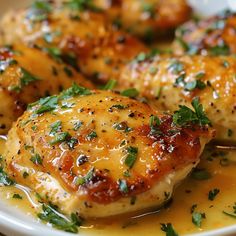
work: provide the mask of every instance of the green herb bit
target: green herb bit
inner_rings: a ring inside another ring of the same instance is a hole
[[[70,137],[70,134],[67,132],[59,132],[61,133],[56,133],[55,136],[55,138],[51,141],[50,142],[51,145],[55,145],[55,144],[64,142],[65,141]]]
[[[214,56],[224,55],[228,55],[230,54],[230,50],[229,46],[224,43],[221,45],[219,45],[209,48],[209,53]]]
[[[87,140],[90,141],[96,138],[97,137],[97,133],[95,131],[91,131],[86,137]]]
[[[128,191],[128,188],[126,180],[119,179],[118,181],[119,187],[120,192],[124,193],[128,193],[129,189]]]
[[[156,92],[155,98],[158,99],[160,98],[162,93],[163,87],[159,87]]]
[[[50,125],[51,131],[50,130],[50,135],[54,135],[61,130],[62,126],[62,122],[59,120]]]
[[[196,74],[195,77],[197,79],[201,79],[206,75],[205,72],[200,72]]]
[[[117,84],[117,81],[115,80],[109,80],[106,85],[102,87],[102,90],[110,90],[114,89]]]
[[[232,137],[233,135],[233,130],[232,129],[228,129],[227,133],[228,137]]]
[[[66,2],[65,1],[64,6],[69,8],[74,11],[81,11],[90,10],[96,12],[102,12],[102,9],[97,7],[98,6],[94,5],[93,0],[70,0]]]
[[[171,223],[166,223],[168,224],[161,223],[161,230],[166,233],[166,236],[178,236],[177,232],[175,231]]]
[[[153,66],[152,65],[149,69],[149,73],[152,75],[155,75],[157,73],[158,69],[157,67]]]
[[[218,193],[220,192],[220,190],[215,188],[215,189],[209,191],[208,195],[208,199],[211,201],[213,201]]]
[[[192,110],[186,106],[179,105],[180,109],[174,113],[173,118],[174,125],[175,124],[181,126],[188,125],[186,124],[191,123],[203,125],[211,124],[210,120],[208,118],[203,110],[203,106],[199,103],[199,98],[197,97],[192,100],[192,103],[191,103],[194,109],[194,111]]]
[[[36,103],[30,104],[29,107],[30,108],[35,105],[41,105],[35,110],[35,114],[40,114],[50,111],[54,110],[57,107],[58,103],[58,97],[56,96],[49,96],[51,97],[42,98]]]
[[[176,60],[174,61],[169,65],[168,69],[171,73],[176,74],[178,74],[184,70],[184,65],[180,62]]]
[[[12,198],[17,199],[23,199],[23,197],[22,196],[18,194],[14,194]]]
[[[88,89],[80,86],[75,83],[73,83],[72,87],[71,87],[68,89],[62,92],[60,96],[60,99],[66,99],[71,97],[86,95],[90,95],[93,93]]]
[[[58,212],[52,207],[48,205],[44,204],[43,204],[42,208],[43,212],[37,215],[42,221],[47,222],[53,225],[53,227],[54,227],[60,230],[65,230],[63,231],[74,233],[78,233],[78,227],[81,226],[82,222],[81,220],[76,214],[72,213],[69,220],[68,218],[62,216],[62,214]]]
[[[195,81],[191,81],[186,83],[185,82],[184,89],[188,91],[192,91],[197,88],[201,90],[205,88],[206,86],[206,84],[200,80],[193,80]]]
[[[58,62],[62,62],[62,53],[60,49],[56,47],[52,47],[50,48],[44,48],[44,49],[54,60]]]
[[[204,219],[206,218],[205,213],[193,212],[192,215],[192,221],[196,226],[200,228],[203,220]]]
[[[137,97],[139,95],[139,91],[138,90],[134,88],[130,88],[130,89],[125,90],[121,92],[121,95],[124,96],[128,97],[133,98]]]
[[[131,146],[126,149],[128,154],[127,155],[125,161],[126,166],[127,166],[131,169],[135,163],[135,162],[137,158],[138,153],[138,149],[137,147],[133,147]]]
[[[30,158],[30,159],[34,164],[38,165],[42,165],[43,161],[39,154],[35,154],[35,155]]]
[[[122,110],[127,108],[127,106],[119,104],[117,104],[112,106],[108,109],[111,110],[114,108],[119,109],[117,110]]]
[[[199,169],[195,168],[191,174],[191,177],[196,180],[206,180],[212,177],[211,176],[211,175],[207,170],[203,169]]]
[[[21,68],[21,71],[22,75],[20,79],[21,86],[20,84],[20,86],[21,88],[28,85],[29,83],[34,82],[39,80],[41,80],[30,73],[30,72],[23,68]]]
[[[142,7],[142,11],[147,13],[151,16],[149,17],[154,17],[155,15],[155,8],[154,4],[147,3],[143,3]]]
[[[0,184],[6,186],[10,186],[15,184],[15,181],[14,181],[8,177],[8,174],[4,171],[2,167],[0,167]]]
[[[28,177],[29,176],[29,172],[28,174],[25,170],[23,173],[23,177],[24,179]]]
[[[92,180],[94,173],[94,167],[92,167],[87,173],[86,175],[82,177],[78,177],[76,180],[76,185],[82,185],[88,183]]]
[[[80,129],[80,128],[83,124],[84,123],[80,121],[76,121],[73,125],[73,130],[76,131]]]
[[[75,148],[75,147],[78,142],[79,141],[75,138],[71,138],[66,142],[68,146],[71,150]]]

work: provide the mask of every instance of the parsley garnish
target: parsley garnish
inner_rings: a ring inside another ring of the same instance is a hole
[[[150,120],[150,127],[151,129],[149,134],[152,136],[154,135],[158,135],[162,134],[162,133],[159,128],[159,127],[161,123],[160,118],[159,120],[158,116],[151,115]]]
[[[194,111],[189,108],[186,106],[179,105],[180,109],[174,113],[173,118],[174,125],[175,124],[180,126],[184,126],[190,123],[202,125],[212,124],[211,123],[210,121],[203,110],[203,106],[199,103],[199,98],[197,97],[193,99],[191,104],[193,105]]]
[[[22,196],[18,194],[14,194],[12,198],[17,199],[23,199],[23,197]]]
[[[0,184],[6,186],[10,186],[15,184],[15,181],[14,181],[8,177],[7,173],[4,171],[2,167],[0,167]]]
[[[42,114],[42,113],[54,110],[57,107],[58,103],[58,97],[56,96],[49,96],[51,97],[41,98],[38,102],[39,106],[40,105],[37,109],[36,111],[35,109],[35,114]]]
[[[90,10],[96,12],[100,12],[103,10],[99,8],[93,4],[93,0],[70,0],[66,2],[65,1],[64,6],[70,8],[71,10],[78,11]]]
[[[79,129],[83,124],[84,123],[80,121],[76,121],[73,125],[73,130],[75,131],[79,130]]]
[[[222,45],[218,45],[210,48],[209,49],[210,54],[214,56],[223,55],[229,55],[230,51],[230,50],[229,46],[224,43]]]
[[[86,137],[87,140],[90,141],[97,137],[97,133],[95,131],[91,131]]]
[[[161,223],[161,230],[165,232],[166,232],[166,236],[178,236],[178,235],[174,229],[171,223],[166,223],[168,224]]]
[[[55,137],[52,141],[50,141],[51,146],[52,145],[63,142],[69,138],[70,136],[68,132],[59,132],[61,133],[57,133],[56,132]]]
[[[43,204],[42,208],[43,212],[38,214],[37,216],[43,221],[47,222],[51,224],[56,228],[60,230],[65,230],[63,231],[74,233],[78,233],[78,227],[81,226],[82,222],[81,220],[76,214],[72,213],[69,219],[62,217],[62,215],[55,209],[51,206],[44,204]]]
[[[72,87],[71,87],[68,89],[62,92],[60,96],[60,99],[65,99],[76,96],[81,95],[79,96],[86,95],[90,95],[93,93],[88,89],[80,86],[75,83],[73,83]]]
[[[109,80],[106,85],[102,87],[102,90],[110,90],[114,89],[117,84],[117,81],[115,80]]]
[[[89,182],[92,178],[94,173],[94,167],[92,167],[87,173],[86,175],[82,177],[78,177],[76,180],[76,184],[78,185],[82,185]]]
[[[62,122],[59,120],[50,125],[51,131],[50,130],[50,135],[54,135],[61,130],[61,128]]]
[[[183,71],[184,67],[184,65],[180,62],[176,60],[175,60],[169,65],[168,69],[171,73],[176,74],[178,74]]]
[[[128,188],[126,180],[119,179],[118,183],[119,185],[119,190],[123,193],[128,193]]]
[[[213,201],[218,193],[220,192],[220,190],[215,188],[215,189],[209,191],[208,195],[208,199],[211,201]]]
[[[121,92],[121,95],[124,96],[133,98],[138,96],[139,94],[138,90],[134,88],[129,88],[131,89],[127,89]]]
[[[192,215],[192,221],[196,226],[200,228],[202,223],[202,220],[206,218],[205,213],[193,212]]]
[[[125,161],[126,166],[127,166],[131,169],[133,166],[137,158],[138,153],[138,149],[137,147],[133,147],[131,146],[126,149],[128,154],[127,155]]]
[[[34,164],[38,165],[42,165],[43,161],[39,154],[35,154],[35,155],[30,158],[30,159]]]
[[[205,169],[201,169],[195,168],[191,174],[191,177],[197,180],[206,180],[210,178],[211,178],[211,174],[206,170]]]

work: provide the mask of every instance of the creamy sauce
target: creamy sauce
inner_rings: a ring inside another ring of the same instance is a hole
[[[236,219],[230,217],[223,214],[222,210],[233,213],[233,206],[236,201],[236,174],[235,170],[236,166],[236,151],[231,151],[220,153],[216,151],[206,150],[202,158],[199,168],[204,168],[210,172],[212,177],[206,180],[195,180],[189,177],[177,187],[173,197],[173,201],[168,207],[142,215],[132,216],[126,216],[110,218],[105,220],[87,221],[83,227],[79,231],[91,235],[133,235],[137,234],[142,235],[165,235],[160,229],[160,223],[171,223],[175,229],[179,234],[184,234],[201,232],[235,224]],[[0,197],[15,207],[34,217],[39,209],[40,205],[34,195],[30,190],[19,185],[13,187],[0,187]],[[197,204],[195,211],[207,214],[206,217],[202,222],[202,228],[198,228],[192,223],[191,208],[194,204]],[[213,201],[208,200],[208,195],[209,191],[216,188],[220,190]],[[4,140],[0,139],[0,154],[4,149]],[[17,199],[13,198],[13,194],[19,194],[23,199]]]

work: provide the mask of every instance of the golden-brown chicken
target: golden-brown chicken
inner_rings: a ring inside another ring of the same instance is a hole
[[[123,0],[94,0],[95,5],[105,10],[108,16],[113,20],[114,24],[117,24],[132,33],[145,38],[148,40],[154,37],[159,34],[165,33],[175,28],[187,20],[188,20],[191,14],[191,8],[187,4],[185,0]]]
[[[160,109],[174,111],[178,108],[179,104],[189,106],[193,98],[198,96],[208,116],[212,122],[213,127],[216,128],[216,139],[236,142],[236,124],[235,120],[236,114],[236,59],[233,57],[181,56],[183,57],[174,57],[157,57],[139,62],[135,60],[122,71],[120,79],[120,88],[133,87],[139,90],[140,94],[150,99],[152,103]]]
[[[81,75],[72,68],[58,61],[53,60],[45,53],[37,49],[24,47],[26,46],[20,46],[4,47],[0,48],[0,97],[1,101],[0,106],[0,134],[4,134],[8,131],[12,124],[23,112],[28,104],[37,100],[41,97],[58,93],[62,90],[71,86],[73,82],[92,88],[91,82],[85,80]]]
[[[124,32],[118,31],[108,21],[105,15],[92,7],[88,6],[86,2],[80,4],[72,1],[66,3],[41,1],[38,1],[27,9],[9,12],[4,16],[0,25],[1,31],[0,43],[9,44],[16,42],[32,43],[37,45],[56,57],[60,57],[72,65],[80,68],[83,73],[96,79],[106,80],[117,76],[120,67],[139,53],[140,51],[147,50],[143,44],[133,37]]]
[[[179,54],[190,53],[188,54],[217,55],[225,55],[232,54],[236,53],[236,43],[235,45],[236,37],[236,33],[235,29],[236,25],[236,14],[229,11],[225,11],[220,14],[209,18],[197,21],[191,20],[193,21],[188,22],[179,28],[176,32],[176,39],[173,46],[174,53]]]
[[[174,185],[186,176],[199,161],[199,157],[206,143],[212,138],[213,132],[206,126],[194,125],[190,122],[185,128],[174,124],[171,115],[159,115],[148,105],[110,91],[92,91],[75,85],[58,96],[47,97],[32,105],[17,122],[10,131],[6,147],[5,159],[8,174],[18,182],[29,187],[39,194],[43,200],[57,205],[65,213],[77,212],[84,217],[102,217],[140,210],[163,204],[171,195]]]

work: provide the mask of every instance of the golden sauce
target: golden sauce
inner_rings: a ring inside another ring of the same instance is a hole
[[[203,155],[199,168],[204,168],[210,172],[211,178],[204,180],[195,180],[189,177],[177,187],[173,197],[172,203],[167,207],[152,213],[150,212],[144,215],[139,215],[135,217],[121,216],[108,219],[92,221],[87,221],[83,227],[79,231],[91,235],[136,235],[164,235],[160,228],[160,223],[171,223],[176,231],[181,234],[197,233],[236,224],[236,220],[222,213],[223,210],[233,214],[233,206],[236,201],[236,174],[235,170],[236,166],[236,151],[223,152],[206,150]],[[5,200],[13,206],[22,210],[29,215],[35,216],[40,205],[37,202],[37,200],[30,190],[18,185],[14,187],[0,187],[0,198]],[[203,219],[201,228],[196,227],[192,222],[191,207],[196,204],[195,212],[205,213],[207,219]],[[208,195],[209,191],[216,188],[220,190],[213,201],[208,200]],[[4,149],[4,140],[0,139],[0,154]],[[17,193],[21,195],[23,199],[14,199],[13,195]]]

